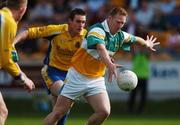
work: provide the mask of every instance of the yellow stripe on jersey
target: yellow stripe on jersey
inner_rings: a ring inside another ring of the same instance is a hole
[[[53,81],[49,78],[47,70],[48,68],[46,64],[42,69],[41,72],[43,79],[44,80],[46,85],[47,85],[48,89],[53,83]]]
[[[96,59],[89,54],[87,52],[84,48],[80,48],[75,54],[72,59],[72,65],[76,70],[82,74],[87,76],[90,77],[100,77],[104,75],[105,73],[105,67],[104,63],[103,63],[99,60]]]
[[[99,34],[96,32],[91,32],[87,35],[90,36],[91,35],[99,38],[100,39],[104,39],[106,37],[103,35]]]
[[[17,29],[17,25],[15,21],[12,16],[11,12],[8,8],[4,8],[0,10],[0,18],[1,16],[0,25],[0,43],[0,63],[1,67],[13,76],[18,76],[20,73],[21,72],[18,66],[12,59],[12,51],[13,47],[12,42],[16,34]]]

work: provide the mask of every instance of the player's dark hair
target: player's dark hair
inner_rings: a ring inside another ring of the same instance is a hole
[[[27,6],[27,4],[28,0],[7,0],[7,5],[6,6],[11,9],[19,9],[20,7]]]
[[[120,7],[116,7],[112,9],[109,13],[110,16],[114,16],[118,14],[123,16],[127,16],[128,14],[126,10],[124,8]]]
[[[80,15],[85,16],[86,14],[87,13],[83,10],[79,8],[76,8],[74,9],[70,12],[69,19],[73,20],[75,16],[76,15]]]

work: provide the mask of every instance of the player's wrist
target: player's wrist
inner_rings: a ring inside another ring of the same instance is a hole
[[[25,83],[25,77],[22,73],[19,75],[14,77],[15,81],[21,85],[24,85]]]
[[[148,41],[146,41],[145,45],[148,49],[149,47],[150,46]]]

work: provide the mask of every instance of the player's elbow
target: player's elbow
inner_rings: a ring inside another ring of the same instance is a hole
[[[21,71],[19,69],[17,65],[15,64],[12,65],[12,63],[6,63],[3,65],[3,69],[7,72],[12,76],[14,77],[19,75]]]

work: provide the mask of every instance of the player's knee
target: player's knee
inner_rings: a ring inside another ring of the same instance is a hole
[[[62,110],[58,110],[60,111],[53,111],[54,117],[55,119],[59,120],[60,119],[64,116],[65,112]]]
[[[6,107],[2,107],[4,108],[1,108],[0,112],[1,118],[2,116],[5,120],[8,116],[8,109]]]
[[[104,109],[99,112],[100,115],[98,116],[100,116],[104,119],[108,117],[109,116],[111,111],[109,110],[111,109]]]

